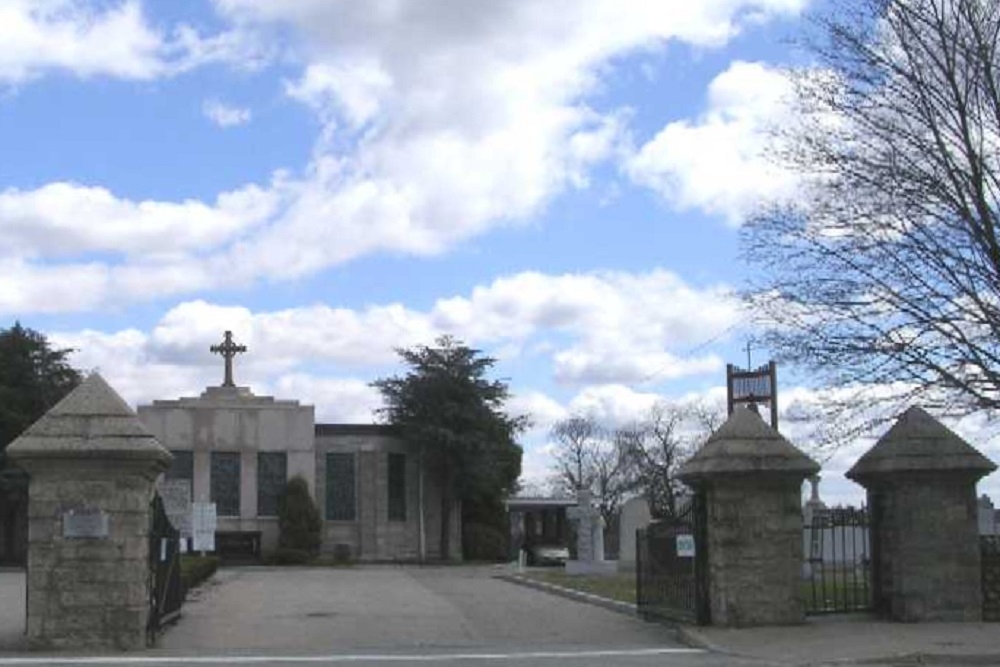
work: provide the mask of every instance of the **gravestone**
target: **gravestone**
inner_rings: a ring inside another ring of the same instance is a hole
[[[593,506],[590,491],[580,489],[578,493],[578,506],[567,509],[567,518],[575,522],[577,537],[577,558],[566,562],[566,573],[571,574],[609,574],[616,571],[616,562],[604,560],[604,545],[603,534],[605,523],[599,509]]]
[[[631,499],[624,503],[620,511],[619,528],[619,556],[618,567],[619,571],[634,571],[636,566],[636,530],[648,527],[651,521],[651,513],[647,500],[641,496]]]
[[[125,650],[145,648],[149,605],[149,544],[150,506],[156,477],[169,466],[171,456],[141,425],[130,408],[96,372],[36,422],[8,447],[8,454],[29,473],[29,533],[27,589],[27,630],[29,647],[50,650]]]
[[[845,475],[865,487],[872,516],[873,596],[875,611],[891,619],[908,622],[925,621],[979,621],[982,616],[981,561],[975,482],[996,469],[996,465],[922,409],[911,406],[892,427]]]

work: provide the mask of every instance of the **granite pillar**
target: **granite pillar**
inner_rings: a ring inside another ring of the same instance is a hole
[[[915,407],[906,411],[889,431],[848,471],[847,476],[866,488],[872,518],[871,527],[874,607],[879,614],[896,621],[979,621],[982,616],[981,571],[976,482],[997,466],[923,410]]]
[[[28,603],[27,615],[29,647],[45,650],[129,650],[145,648],[148,612],[149,532],[149,507],[157,475],[169,466],[170,454],[148,433],[125,402],[95,372],[8,447],[9,455],[30,474],[29,492]]]
[[[805,604],[801,587],[802,538],[801,489],[804,478],[819,472],[819,466],[764,422],[753,409],[738,408],[681,469],[678,477],[704,498],[706,515],[705,543],[696,545],[696,549],[707,549],[708,602],[711,624],[734,627],[802,623],[805,617]]]

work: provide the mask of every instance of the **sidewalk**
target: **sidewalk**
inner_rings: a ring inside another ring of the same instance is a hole
[[[876,620],[866,615],[849,615],[811,618],[805,625],[740,629],[682,626],[679,630],[681,638],[689,644],[736,657],[757,659],[770,664],[801,665],[826,665],[850,663],[873,664],[939,664],[1000,665],[1000,623],[933,623],[903,624]]]

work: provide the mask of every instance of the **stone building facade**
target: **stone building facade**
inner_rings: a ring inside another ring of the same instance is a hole
[[[424,472],[420,452],[385,426],[370,424],[315,424],[314,406],[252,394],[248,388],[225,385],[207,388],[201,396],[159,401],[137,407],[139,420],[175,456],[165,478],[191,479],[192,501],[216,503],[219,534],[259,534],[262,552],[272,551],[278,544],[277,498],[287,480],[298,475],[305,478],[323,519],[321,551],[338,557],[366,561],[415,561],[440,558],[439,545],[441,506],[439,490]],[[451,560],[461,557],[460,507],[452,510]]]

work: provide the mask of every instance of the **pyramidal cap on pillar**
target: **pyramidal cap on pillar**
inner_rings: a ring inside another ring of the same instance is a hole
[[[995,470],[997,466],[968,443],[924,410],[914,406],[906,410],[895,423],[869,451],[864,454],[846,474],[848,478],[859,482],[869,477],[900,472],[929,472],[966,471],[983,476]]]
[[[34,459],[102,458],[144,460],[152,461],[159,469],[165,469],[173,457],[145,427],[124,400],[98,373],[94,372],[8,446],[7,453],[18,462]]]
[[[681,467],[678,476],[684,483],[693,484],[718,476],[773,474],[805,477],[819,473],[820,466],[765,422],[758,413],[749,409],[737,408],[725,423],[711,435],[703,447]]]

